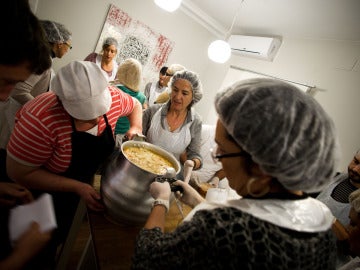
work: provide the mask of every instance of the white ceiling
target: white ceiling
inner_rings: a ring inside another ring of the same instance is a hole
[[[238,34],[272,36],[299,38],[344,40],[355,41],[360,41],[360,0],[243,0],[183,0],[181,8],[183,11],[195,19],[216,35],[222,38],[226,38],[226,34],[230,29],[236,13],[237,13],[236,19],[231,34]]]

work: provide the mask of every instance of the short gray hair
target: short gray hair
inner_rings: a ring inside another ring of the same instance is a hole
[[[314,98],[289,84],[278,80],[258,78],[240,81],[235,83],[216,95],[215,106],[221,122],[227,131],[241,148],[251,155],[252,160],[258,164],[263,172],[268,174],[277,179],[287,190],[301,190],[305,192],[318,192],[332,180],[339,157],[337,138],[333,122],[320,105]]]
[[[171,90],[173,85],[177,80],[181,79],[188,80],[191,85],[193,95],[193,99],[191,103],[190,102],[190,107],[196,103],[200,101],[203,95],[202,84],[198,75],[195,73],[191,71],[187,70],[183,70],[181,71],[175,72],[170,81],[170,88]]]

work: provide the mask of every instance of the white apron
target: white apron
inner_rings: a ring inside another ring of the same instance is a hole
[[[153,115],[150,127],[147,133],[147,142],[151,143],[161,147],[174,155],[177,160],[180,160],[180,156],[186,149],[189,144],[190,144],[191,140],[190,126],[191,122],[185,124],[178,129],[171,133],[168,129],[164,129],[161,124],[161,108]],[[166,122],[166,118],[163,120]],[[164,124],[167,126],[167,123]]]
[[[343,174],[339,176],[338,180],[332,183],[324,190],[318,195],[316,199],[320,200],[322,202],[326,205],[327,205],[330,210],[337,219],[344,225],[348,225],[350,221],[349,216],[349,212],[351,207],[350,203],[345,203],[339,202],[335,200],[331,197],[331,194],[333,190],[339,183],[347,178],[347,174]]]
[[[118,65],[116,61],[114,60],[112,60],[113,64],[113,69],[110,77],[107,72],[102,69],[101,65],[102,55],[100,54],[98,54],[96,58],[96,62],[95,63],[99,66],[105,77],[108,81],[112,81],[115,80],[116,74],[118,69]]]
[[[325,231],[331,228],[334,218],[327,206],[321,202],[313,198],[305,198],[307,199],[295,200],[288,200],[270,199],[258,200],[248,199],[230,200],[222,204],[205,202],[198,205],[192,210],[184,220],[185,221],[191,220],[195,212],[204,209],[213,209],[221,207],[233,207],[245,212],[260,219],[281,227],[301,232],[307,232],[311,233]]]

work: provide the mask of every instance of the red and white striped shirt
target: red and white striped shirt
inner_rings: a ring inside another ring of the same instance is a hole
[[[71,117],[65,110],[58,98],[53,92],[49,91],[39,96],[25,104],[18,112],[16,116],[16,123],[7,148],[8,155],[23,165],[34,166],[42,166],[55,173],[65,172],[70,164],[72,152],[71,137],[72,130]],[[106,114],[109,123],[113,131],[119,117],[126,116],[130,114],[134,109],[135,103],[132,97],[114,86],[108,86],[112,97],[112,104],[110,109]],[[102,133],[107,125],[102,117],[98,125],[98,134]]]

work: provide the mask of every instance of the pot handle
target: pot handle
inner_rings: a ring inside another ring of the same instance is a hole
[[[146,136],[142,134],[137,133],[137,135],[136,133],[132,139],[134,141],[145,141],[146,140]]]
[[[133,136],[132,141],[146,141],[146,136],[145,136],[141,134],[137,133]],[[128,141],[129,141],[129,138],[125,135],[122,140],[123,142]]]

